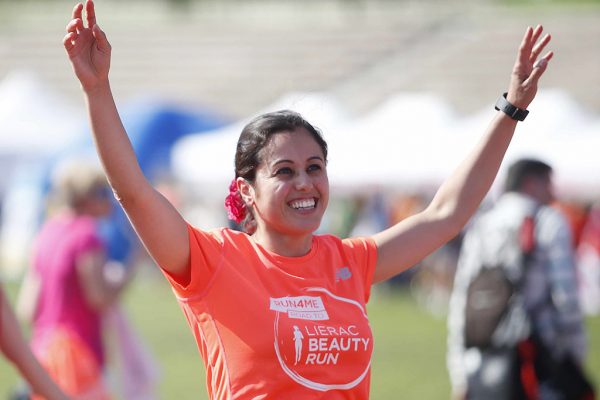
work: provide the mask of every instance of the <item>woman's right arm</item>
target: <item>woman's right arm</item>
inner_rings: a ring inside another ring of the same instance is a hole
[[[186,222],[172,205],[158,192],[154,189],[142,173],[131,144],[122,123],[113,98],[108,78],[110,66],[111,47],[104,33],[96,23],[96,18],[93,1],[87,0],[85,5],[86,23],[82,19],[84,5],[80,3],[75,6],[63,43],[74,71],[81,84],[85,97],[96,148],[112,189],[128,216],[133,226],[144,245],[157,264],[176,277],[186,277],[189,272],[189,246]]]

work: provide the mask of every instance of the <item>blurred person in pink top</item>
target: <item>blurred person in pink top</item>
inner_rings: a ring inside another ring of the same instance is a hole
[[[85,96],[97,150],[114,193],[148,251],[171,284],[192,331],[206,367],[206,384],[210,399],[368,399],[373,338],[366,311],[371,285],[400,274],[459,233],[491,186],[516,127],[537,92],[537,84],[553,53],[541,54],[551,37],[542,35],[542,26],[527,29],[518,52],[507,94],[497,102],[500,107],[478,145],[441,186],[428,208],[381,232],[365,237],[341,239],[332,235],[315,235],[328,205],[327,146],[319,131],[295,112],[286,110],[264,114],[252,120],[241,132],[235,158],[235,175],[226,204],[230,217],[244,228],[244,233],[225,228],[207,231],[192,227],[168,201],[144,177],[118,113],[109,82],[111,47],[104,32],[97,25],[93,1],[75,5],[63,43]]]
[[[58,206],[52,215],[43,225],[34,243],[31,267],[24,282],[19,301],[20,315],[32,321],[32,348],[42,364],[63,390],[75,399],[109,399],[103,380],[103,370],[105,363],[105,354],[102,339],[102,315],[104,310],[116,300],[131,275],[118,265],[107,265],[104,245],[97,231],[97,219],[108,214],[111,209],[111,191],[104,177],[96,166],[86,162],[68,162],[58,168],[53,178],[52,196]]]

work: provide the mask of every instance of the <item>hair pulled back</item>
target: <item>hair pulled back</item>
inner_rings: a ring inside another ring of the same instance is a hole
[[[253,184],[256,177],[256,171],[262,161],[262,151],[269,142],[272,136],[278,133],[285,132],[293,133],[303,128],[309,133],[322,150],[325,162],[327,161],[328,147],[320,131],[303,118],[299,113],[288,110],[281,110],[260,115],[251,121],[243,128],[237,144],[235,158],[235,178],[241,177]],[[230,218],[236,220],[232,215],[243,215],[239,222],[241,226],[247,233],[252,234],[256,228],[252,211],[244,204],[240,205],[241,196],[236,192],[232,192],[233,185],[225,203]],[[240,211],[239,206],[245,209]]]
[[[261,161],[261,151],[266,145],[274,134],[284,132],[294,132],[299,128],[303,128],[307,130],[323,151],[324,156],[324,160],[327,160],[327,145],[320,131],[303,118],[299,113],[288,110],[283,110],[260,115],[254,119],[245,126],[240,135],[237,145],[235,159],[235,177],[241,177],[251,182],[254,182],[257,168]]]

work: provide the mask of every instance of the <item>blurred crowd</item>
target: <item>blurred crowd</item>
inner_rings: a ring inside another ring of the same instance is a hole
[[[152,397],[150,383],[157,375],[157,365],[118,306],[118,293],[132,277],[136,265],[152,263],[130,231],[122,232],[120,209],[110,205],[112,197],[95,168],[90,168],[89,162],[77,163],[60,164],[55,172],[66,176],[54,181],[46,196],[44,214],[44,220],[60,224],[68,223],[67,216],[74,213],[73,207],[84,198],[91,203],[85,206],[85,214],[89,215],[97,233],[68,226],[62,227],[75,234],[74,240],[90,242],[81,251],[95,250],[95,243],[102,243],[100,275],[92,273],[91,277],[105,276],[104,284],[90,284],[91,288],[105,289],[106,293],[95,293],[102,314],[90,310],[95,319],[101,317],[112,341],[116,341],[119,348],[128,350],[114,352],[122,359],[117,362],[121,384],[121,392],[129,390],[128,399]],[[344,237],[363,236],[378,232],[422,210],[429,202],[431,193],[427,191],[406,193],[389,187],[373,186],[360,194],[350,193],[339,195],[333,198],[320,230]],[[579,299],[583,312],[588,315],[600,315],[600,203],[589,200],[557,199],[551,205],[566,218],[572,233],[572,246],[576,259]],[[436,316],[444,318],[447,312],[463,237],[462,233],[419,264],[391,280],[375,287],[377,291],[409,290],[420,304]],[[156,186],[191,222],[209,228],[227,224],[226,213],[221,203],[196,197],[193,192],[187,191],[173,179],[167,178],[159,181]],[[21,317],[34,322],[37,295],[31,295],[31,276],[27,275],[20,296],[18,310]],[[46,308],[52,303],[54,308],[64,302],[56,302],[63,284],[55,283],[58,293],[46,293]],[[46,240],[65,239],[65,233],[45,233]],[[481,207],[480,214],[491,208],[496,200],[488,198]],[[63,332],[55,340],[59,343],[74,343],[65,338],[70,334]],[[128,241],[127,250],[110,249],[110,242],[122,248],[123,240]],[[36,347],[41,359],[48,358],[39,348],[42,341],[38,337]],[[131,371],[131,365],[123,367],[131,362],[138,375],[127,376],[127,371]],[[65,299],[64,304],[82,304],[83,296],[78,301]],[[45,250],[53,252],[59,247],[60,240]],[[39,249],[32,243],[30,257]],[[82,349],[76,349],[77,357],[83,359],[79,353]],[[72,274],[60,279],[72,279]],[[34,327],[34,337],[40,334]],[[46,311],[61,314],[59,310]],[[23,276],[26,271],[22,270],[18,276]],[[86,274],[80,274],[80,278],[85,279]],[[230,227],[237,228],[230,220]],[[106,307],[116,302],[117,306]],[[61,367],[54,364],[53,369]]]

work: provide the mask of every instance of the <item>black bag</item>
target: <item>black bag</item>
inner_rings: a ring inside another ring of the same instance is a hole
[[[514,292],[513,284],[506,277],[501,266],[483,267],[475,279],[470,283],[467,294],[465,321],[465,347],[471,347],[486,348],[491,347],[493,334],[502,319],[508,310],[508,305]]]
[[[502,263],[491,266],[482,266],[477,275],[471,282],[467,290],[465,314],[465,346],[485,349],[493,346],[492,339],[493,335],[503,318],[508,312],[513,296],[520,282],[515,283],[508,279]],[[518,245],[521,256],[523,274],[531,260],[535,249],[535,240],[534,236],[535,220],[539,210],[537,206],[532,215],[525,217],[517,234],[519,238],[514,238],[514,242]]]

